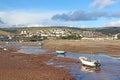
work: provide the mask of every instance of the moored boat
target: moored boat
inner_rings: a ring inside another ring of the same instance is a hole
[[[56,51],[57,57],[65,57],[65,53],[67,52],[63,51]]]
[[[79,58],[83,65],[94,67],[100,67],[101,65],[100,61],[98,60],[92,60],[85,57],[79,57]]]
[[[63,54],[64,56],[65,52],[66,51],[56,51],[56,54],[61,54],[62,55]]]

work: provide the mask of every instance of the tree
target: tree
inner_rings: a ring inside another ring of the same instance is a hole
[[[30,41],[37,41],[38,40],[38,36],[36,35],[34,35],[32,36]]]
[[[120,34],[119,35],[118,33],[117,38],[120,39]]]

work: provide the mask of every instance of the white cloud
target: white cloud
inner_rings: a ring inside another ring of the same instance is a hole
[[[120,27],[120,20],[118,21],[107,23],[106,23],[102,26],[107,27],[105,26],[110,27]]]
[[[90,6],[95,7],[95,6],[99,6],[99,8],[104,8],[112,5],[116,3],[116,1],[114,0],[95,0],[94,2],[90,4]]]
[[[8,12],[0,12],[0,18],[2,18],[2,20],[8,24],[39,24],[46,20],[49,20],[53,14],[51,13],[37,13],[27,12],[15,11],[12,11]]]
[[[68,26],[72,25],[72,26],[76,25],[77,22],[70,22],[72,21],[67,22],[54,20],[51,20],[51,17],[57,13],[59,13],[57,11],[55,12],[45,13],[47,12],[43,13],[39,12],[41,13],[32,12],[20,11],[10,11],[8,12],[0,12],[0,18],[3,19],[1,20],[5,22],[7,26],[10,25],[17,25],[21,24],[33,26],[33,25],[38,26],[38,25],[49,26]]]

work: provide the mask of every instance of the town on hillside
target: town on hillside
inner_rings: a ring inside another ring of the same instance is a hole
[[[120,37],[120,33],[112,34],[105,34],[101,32],[93,30],[83,30],[68,28],[46,28],[32,29],[28,29],[24,28],[26,29],[18,29],[20,30],[16,29],[19,30],[13,34],[8,34],[6,35],[0,34],[0,41],[19,41],[17,42],[22,41],[38,41],[47,39],[48,40],[52,40],[50,39],[54,40],[59,39],[57,40],[61,39],[74,40],[116,40],[120,38],[119,35]]]

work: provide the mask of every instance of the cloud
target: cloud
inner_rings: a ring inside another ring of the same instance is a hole
[[[120,11],[115,12],[111,13],[109,12],[95,11],[88,12],[79,10],[80,11],[67,12],[69,13],[56,14],[51,17],[51,19],[57,21],[55,20],[60,21],[74,21],[72,22],[77,21],[93,21],[97,20],[101,18],[106,18],[108,19],[113,18],[117,18],[115,19],[120,18]]]
[[[108,23],[103,24],[103,26],[114,27],[120,27],[120,20],[118,21],[116,21]]]
[[[83,25],[82,27],[86,27],[84,26],[87,25],[89,25],[85,23],[86,24],[84,25],[84,23],[82,22],[79,21],[95,21],[101,18],[120,18],[120,11],[112,13],[110,13],[99,11],[92,11],[88,12],[79,10],[77,11],[69,12],[65,13],[57,14],[57,12],[45,13],[32,12],[20,11],[12,11],[0,12],[0,27],[12,27],[9,25],[38,25],[53,26],[79,26]],[[113,24],[112,22],[111,25]],[[109,22],[108,24],[110,24]]]
[[[5,20],[5,23],[13,25],[14,24],[39,24],[46,20],[50,19],[50,17],[54,14],[50,13],[35,13],[31,12],[17,11],[12,11],[8,12],[0,12],[0,16],[3,20],[4,22]]]
[[[115,12],[111,14],[111,18],[112,17],[120,18],[120,11],[116,12]]]
[[[51,19],[54,20],[67,21],[83,21],[96,20],[99,18],[104,17],[108,17],[109,15],[109,14],[105,12],[95,11],[91,12],[87,12],[79,10],[79,11],[70,12],[61,14],[57,14],[52,17]]]
[[[100,8],[104,8],[115,4],[117,1],[115,0],[94,0],[94,2],[89,5],[93,7],[98,6]]]
[[[5,24],[3,20],[0,18],[0,24]]]
[[[0,15],[1,21],[5,21],[3,22],[7,24],[3,25],[0,25],[0,27],[11,27],[11,25],[16,25],[14,26],[18,25],[16,26],[22,25],[37,26],[65,26],[74,25],[77,23],[75,22],[64,22],[53,20],[51,20],[51,17],[57,13],[55,12],[43,13],[33,12],[19,11],[10,11],[8,12],[0,12]]]
[[[1,17],[0,19],[0,27],[4,27],[8,26],[2,19]]]

